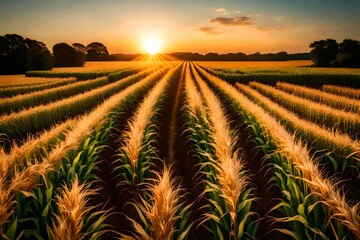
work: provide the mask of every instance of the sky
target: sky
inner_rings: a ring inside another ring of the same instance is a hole
[[[0,0],[0,35],[14,33],[44,42],[50,50],[55,43],[65,42],[69,44],[79,42],[85,45],[95,41],[103,43],[108,49],[110,53],[144,53],[143,40],[151,36],[160,38],[162,43],[161,52],[167,53],[174,52],[196,52],[200,53],[215,52],[221,53],[236,52],[242,52],[248,54],[256,52],[267,53],[285,51],[289,53],[302,52],[308,52],[310,43],[316,40],[331,38],[335,39],[339,42],[347,38],[360,40],[360,0],[184,0],[178,1],[170,0],[11,0]]]

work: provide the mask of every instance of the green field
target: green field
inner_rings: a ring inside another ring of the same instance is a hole
[[[65,239],[67,235],[74,239],[215,239],[278,239],[360,239],[359,199],[360,135],[360,68],[320,68],[310,67],[309,61],[265,62],[183,62],[179,61],[157,62],[132,61],[128,62],[87,62],[84,68],[55,68],[51,71],[32,71],[16,76],[5,75],[0,77],[0,233],[1,239]]]

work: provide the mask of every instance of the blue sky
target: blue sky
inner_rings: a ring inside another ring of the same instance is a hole
[[[105,44],[112,53],[133,53],[142,52],[141,40],[150,35],[157,36],[162,39],[164,52],[187,51],[204,53],[209,52],[239,52],[252,53],[257,51],[262,52],[276,52],[281,51],[296,52],[309,51],[308,45],[313,41],[328,38],[334,38],[341,42],[346,37],[360,40],[360,0],[271,0],[229,0],[225,1],[215,0],[180,1],[168,0],[153,1],[149,0],[131,0],[125,1],[112,0],[0,0],[0,35],[15,33],[42,41],[50,48],[56,43],[63,42],[71,43],[80,42],[86,45],[93,41],[99,41]]]

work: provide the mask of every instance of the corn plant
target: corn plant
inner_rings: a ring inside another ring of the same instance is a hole
[[[323,85],[322,88],[323,91],[341,96],[342,96],[354,99],[360,100],[360,90],[358,89],[348,87],[344,87],[333,85]]]
[[[285,216],[274,220],[284,223],[286,227],[277,230],[295,239],[359,239],[360,235],[360,219],[356,205],[352,207],[348,205],[342,195],[329,180],[323,178],[305,146],[300,142],[295,140],[279,123],[262,109],[236,90],[234,87],[198,68],[197,68],[204,77],[226,97],[228,101],[243,118],[248,125],[253,138],[258,144],[267,157],[273,167],[274,177],[283,195],[281,202],[273,208],[279,211]]]
[[[155,148],[153,144],[153,138],[156,131],[155,119],[163,100],[163,96],[167,87],[172,79],[178,76],[180,68],[180,65],[174,68],[167,73],[148,94],[138,108],[135,114],[128,122],[128,128],[119,139],[124,142],[119,150],[118,159],[116,162],[117,166],[113,169],[123,177],[124,181],[123,183],[131,187],[133,191],[137,192],[139,187],[140,187],[144,184],[146,179],[150,176],[150,168],[156,155]]]
[[[132,204],[134,206],[141,221],[137,222],[136,220],[129,218],[134,228],[133,236],[122,234],[120,239],[156,240],[169,239],[180,240],[187,239],[187,236],[192,226],[192,223],[187,223],[190,213],[189,209],[191,205],[185,205],[182,201],[183,195],[182,195],[180,186],[177,186],[171,174],[171,170],[165,166],[161,173],[154,172],[156,178],[149,181],[147,185],[146,198],[141,197],[140,201]]]
[[[48,227],[48,230],[52,239],[57,240],[63,240],[70,239],[79,240],[87,238],[92,239],[101,239],[101,235],[106,231],[102,229],[106,226],[101,226],[106,215],[98,216],[102,212],[94,212],[92,211],[94,207],[90,207],[88,202],[90,197],[96,194],[96,190],[90,188],[91,185],[86,185],[86,183],[80,184],[77,178],[75,178],[70,187],[65,186],[56,197],[57,207],[60,212],[53,217],[52,227]],[[98,218],[98,219],[92,226],[89,221]]]
[[[285,83],[281,82],[277,82],[276,87],[279,89],[291,94],[311,100],[334,108],[355,113],[360,113],[360,102],[356,100],[341,96],[339,96],[329,93],[323,92],[319,90],[306,87],[302,86]]]
[[[20,86],[5,88],[0,88],[0,98],[4,98],[11,97],[23,94],[27,94],[33,92],[39,91],[56,87],[64,86],[70,84],[77,82],[76,78],[67,78],[65,79],[56,79],[48,80],[51,82],[46,83],[33,85],[29,86]]]
[[[304,118],[319,124],[320,125],[325,127],[338,129],[340,131],[348,134],[355,138],[360,131],[360,115],[332,108],[322,104],[316,103],[312,101],[291,95],[267,85],[254,82],[249,83],[249,85],[257,90],[261,93],[277,103]]]
[[[16,201],[9,197],[8,200],[13,203],[6,208],[3,214],[6,221],[6,213],[12,213],[14,203],[17,211],[12,216],[12,221],[5,226],[7,236],[14,236],[21,231],[20,223],[33,228],[23,232],[29,235],[33,235],[44,234],[41,229],[45,230],[50,218],[50,210],[54,208],[52,200],[57,193],[59,186],[70,182],[76,177],[82,180],[94,178],[93,172],[96,160],[107,139],[109,130],[113,121],[104,121],[108,115],[112,116],[115,107],[133,101],[133,98],[141,95],[148,85],[155,81],[161,72],[161,70],[134,84],[123,91],[113,96],[92,112],[79,120],[65,139],[49,152],[41,162],[31,165],[14,177],[12,182],[19,182],[23,184],[19,187],[10,189],[12,194],[17,196]],[[36,181],[40,181],[41,183],[38,188],[33,189]],[[34,169],[31,176],[27,176],[28,169]],[[25,207],[27,203],[30,207]],[[26,223],[22,219],[27,219]],[[40,180],[37,178],[43,176]]]
[[[126,78],[121,81],[115,82],[99,88],[65,99],[42,106],[31,108],[18,113],[12,113],[12,114],[0,117],[0,134],[1,143],[4,145],[5,149],[9,148],[9,144],[14,140],[20,141],[26,139],[30,135],[35,134],[41,131],[49,129],[55,123],[61,122],[70,117],[74,117],[85,113],[101,103],[101,102],[110,97],[114,94],[119,92],[148,74],[148,71],[143,72]]]
[[[196,80],[199,85],[204,101],[207,105],[204,109],[198,102],[201,98],[188,74],[186,78],[186,91],[190,101],[195,99],[195,103],[189,103],[189,106],[196,106],[195,110],[189,107],[189,120],[188,126],[191,130],[191,141],[197,146],[195,152],[201,160],[202,173],[206,178],[206,188],[205,193],[210,196],[208,207],[210,211],[205,214],[203,222],[209,221],[212,227],[208,229],[216,239],[231,239],[254,238],[257,227],[257,223],[251,223],[251,217],[254,213],[250,212],[251,204],[254,199],[250,197],[250,190],[247,186],[247,178],[237,151],[235,148],[236,139],[230,129],[226,118],[219,101],[216,97],[201,79],[197,73],[193,72]],[[203,111],[203,116],[196,114],[201,113],[202,108],[208,112]],[[201,119],[202,117],[205,124],[201,126]],[[197,138],[204,135],[204,138]]]
[[[271,115],[278,119],[288,130],[295,133],[298,138],[308,142],[312,146],[319,150],[317,156],[322,157],[330,164],[335,171],[349,172],[351,176],[357,177],[360,165],[360,146],[359,142],[352,140],[348,135],[342,134],[336,131],[333,132],[322,128],[318,125],[300,118],[296,115],[278,105],[255,90],[245,85],[237,83],[236,86],[241,92],[268,111]]]

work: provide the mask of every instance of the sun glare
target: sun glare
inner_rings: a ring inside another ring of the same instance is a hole
[[[161,47],[161,41],[158,37],[154,37],[155,36],[151,37],[147,37],[143,42],[143,46],[146,52],[150,54],[154,54],[158,53]]]

